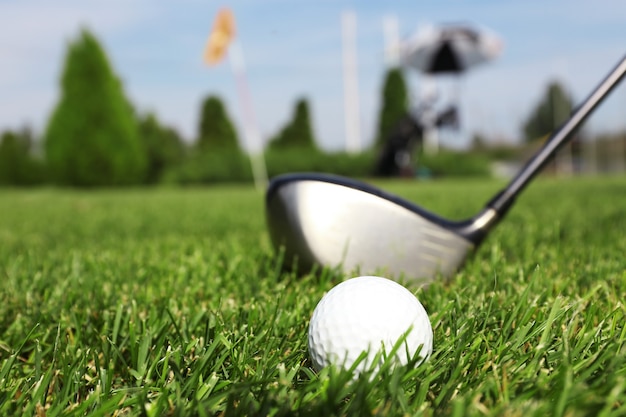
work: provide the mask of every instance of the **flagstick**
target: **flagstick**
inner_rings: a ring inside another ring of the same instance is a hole
[[[243,115],[244,134],[248,147],[248,152],[251,164],[255,187],[260,191],[264,191],[267,186],[267,171],[263,151],[263,145],[261,142],[261,137],[257,127],[247,81],[242,47],[235,36],[230,46],[228,54],[230,66],[234,76],[240,104]]]

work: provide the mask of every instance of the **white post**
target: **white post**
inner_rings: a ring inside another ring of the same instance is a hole
[[[343,11],[342,18],[343,58],[344,98],[344,112],[346,143],[346,151],[350,153],[357,153],[361,151],[360,116],[359,103],[358,76],[356,39],[357,37],[357,21],[355,12],[351,10]]]
[[[392,67],[400,65],[400,44],[399,23],[396,15],[389,14],[383,17],[383,29],[386,65]]]

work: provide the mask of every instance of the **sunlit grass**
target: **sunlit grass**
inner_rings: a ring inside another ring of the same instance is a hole
[[[426,288],[404,283],[419,297],[429,313],[435,336],[433,357],[422,366],[400,368],[354,381],[348,373],[328,369],[318,375],[311,370],[306,343],[307,322],[322,294],[347,276],[328,270],[301,276],[279,269],[280,258],[273,253],[264,224],[263,196],[249,187],[83,191],[55,190],[0,190],[0,415],[197,415],[316,415],[341,414],[364,415],[626,415],[626,178],[585,178],[562,181],[544,180],[532,185],[486,242],[450,282],[437,282]],[[423,183],[399,182],[378,184],[449,217],[462,217],[474,213],[501,185],[494,182],[460,181]]]

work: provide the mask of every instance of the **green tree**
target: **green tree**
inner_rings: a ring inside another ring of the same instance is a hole
[[[146,167],[146,156],[139,137],[137,122],[127,99],[124,94],[122,84],[113,72],[104,51],[95,37],[88,30],[82,30],[76,40],[70,43],[61,79],[61,97],[52,114],[45,133],[45,152],[48,166],[53,179],[60,184],[80,186],[103,186],[133,184],[143,181]]]
[[[269,147],[275,149],[298,148],[317,149],[316,142],[313,132],[308,102],[304,97],[297,100],[292,118],[280,131],[275,137],[270,140]]]
[[[182,161],[185,154],[185,146],[177,131],[173,129],[160,124],[155,114],[149,113],[139,118],[139,126],[140,136],[146,151],[147,161],[146,183],[155,183],[160,181],[163,174],[166,169]]]
[[[380,146],[384,143],[387,136],[399,120],[408,112],[409,100],[407,85],[403,74],[400,68],[392,68],[387,71],[384,82],[382,93],[382,102],[375,142],[376,146]]]
[[[567,93],[564,87],[558,81],[552,81],[548,86],[543,96],[532,111],[524,123],[522,127],[525,140],[529,142],[536,140],[550,133],[567,119],[573,107],[573,103],[572,99]]]
[[[216,150],[239,150],[239,144],[235,129],[227,114],[227,111],[220,98],[216,96],[209,96],[203,102],[201,112],[197,143],[197,148],[202,151],[209,149]]]
[[[43,182],[43,168],[42,163],[33,156],[33,139],[30,130],[25,129],[20,132],[6,131],[0,137],[0,184],[7,185],[31,185]]]

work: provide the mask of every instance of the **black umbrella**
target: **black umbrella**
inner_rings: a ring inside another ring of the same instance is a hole
[[[499,38],[490,32],[466,25],[446,25],[437,27],[429,27],[418,32],[416,36],[404,42],[401,47],[401,56],[405,65],[426,74],[455,73],[462,73],[473,67],[491,60],[498,56],[502,49],[502,43]]]

